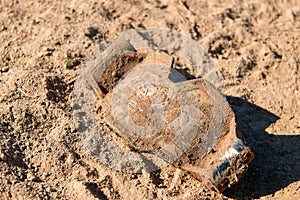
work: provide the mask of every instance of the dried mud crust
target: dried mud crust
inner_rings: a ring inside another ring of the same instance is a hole
[[[164,110],[166,113],[166,117],[165,122],[168,123],[172,121],[180,115],[181,109],[178,101],[172,92],[170,94],[169,88],[155,84],[151,84],[146,87],[140,87],[129,99],[129,112],[134,123],[138,125],[146,126],[150,124],[151,118],[150,113],[150,107],[152,102],[155,102],[155,98],[161,100],[157,104],[165,103]],[[147,93],[149,90],[155,94],[153,95],[148,95]]]
[[[127,53],[122,55],[109,66],[104,72],[101,78],[99,79],[98,84],[99,87],[104,94],[106,94],[112,90],[120,79],[125,73],[133,68],[138,64],[142,62],[146,56],[146,54],[144,53],[133,52],[129,52]]]
[[[105,90],[104,95],[100,97],[97,103],[99,120],[106,133],[113,142],[120,147],[128,150],[140,152],[147,152],[162,148],[174,139],[176,135],[172,127],[166,126],[180,115],[182,109],[176,95],[187,95],[183,89],[183,93],[175,94],[171,89],[158,84],[145,84],[128,96],[127,109],[131,119],[135,125],[143,126],[147,126],[153,121],[151,111],[152,106],[161,105],[165,117],[156,120],[163,120],[164,127],[153,136],[149,137],[140,138],[129,135],[125,132],[115,123],[111,113],[112,97],[112,91],[120,81],[126,80],[126,75],[131,69],[140,67],[145,63],[153,63],[157,62],[161,59],[169,60],[164,67],[170,68],[170,74],[174,65],[177,74],[178,73],[188,81],[186,87],[190,87],[195,96],[198,105],[194,108],[200,110],[202,114],[197,117],[204,120],[197,128],[196,133],[213,134],[208,133],[212,115],[212,102],[209,96],[217,94],[216,99],[220,99],[225,105],[221,108],[227,111],[224,119],[225,123],[222,128],[222,134],[216,141],[212,141],[212,146],[213,150],[209,150],[209,155],[203,159],[204,155],[200,152],[202,141],[199,134],[193,140],[190,146],[183,155],[180,156],[172,165],[193,173],[197,179],[206,182],[201,176],[205,176],[207,180],[209,180],[221,191],[235,184],[239,179],[243,177],[248,168],[248,164],[253,160],[253,152],[246,145],[244,151],[239,153],[240,160],[233,158],[225,161],[227,166],[223,169],[220,169],[220,164],[225,165],[220,160],[225,153],[225,150],[229,150],[234,142],[242,139],[241,134],[238,130],[234,115],[229,105],[219,92],[211,86],[210,90],[207,89],[208,83],[200,79],[196,79],[197,75],[192,67],[182,59],[174,55],[170,56],[164,53],[158,54],[152,51],[146,52],[127,52],[112,62],[104,72],[98,84],[102,91]],[[145,81],[149,77],[138,77]],[[112,75],[120,74],[119,75],[112,79]],[[218,171],[216,175],[212,173]]]
[[[164,66],[169,68],[173,67],[187,79],[193,79],[196,77],[189,72],[195,71],[185,60],[177,56],[170,56],[165,53],[161,52],[158,54],[150,50],[143,50],[139,52],[128,52],[122,55],[111,63],[103,73],[103,75],[99,80],[98,85],[105,96],[98,101],[95,105],[100,105],[97,109],[100,122],[111,140],[117,143],[118,146],[128,149],[129,148],[141,152],[148,152],[148,151],[160,148],[169,143],[176,135],[172,127],[164,126],[161,132],[153,136],[141,139],[127,135],[120,130],[118,126],[114,123],[114,119],[111,115],[111,100],[112,90],[125,74],[132,69],[146,63],[162,63],[170,66]],[[165,124],[168,124],[178,117],[182,109],[174,92],[169,88],[155,84],[151,84],[144,87],[141,87],[130,96],[129,99],[128,109],[131,118],[136,125],[148,126],[151,120],[150,106],[155,102],[155,104],[162,104],[165,115]],[[203,99],[201,95],[201,87],[194,91],[196,91],[201,111],[205,114],[198,117],[206,118],[205,119],[202,125],[198,127],[198,132],[206,132],[209,124],[210,106],[210,101],[207,99]],[[194,144],[201,142],[201,138],[195,138]],[[147,96],[146,91],[151,91],[154,95]],[[155,99],[159,99],[159,103],[154,101]],[[139,150],[134,147],[139,145]],[[195,85],[191,86],[196,89]],[[130,138],[130,142],[128,142],[128,138]],[[133,143],[137,145],[132,145]]]

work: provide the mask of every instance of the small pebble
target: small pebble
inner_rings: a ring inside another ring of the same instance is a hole
[[[28,173],[27,176],[27,180],[32,181],[38,181],[38,177],[31,173]]]
[[[8,72],[9,70],[10,69],[6,66],[7,67],[2,67],[1,70],[1,72]]]
[[[4,153],[0,153],[0,160],[5,161],[7,160],[7,158],[5,154]]]

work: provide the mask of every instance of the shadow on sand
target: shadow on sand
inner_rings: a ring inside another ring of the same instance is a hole
[[[272,194],[294,182],[300,180],[300,135],[274,135],[265,131],[266,128],[271,124],[277,121],[280,118],[264,109],[239,98],[233,97],[227,97],[228,100],[232,107],[244,136],[246,143],[250,145],[255,154],[255,157],[251,164],[247,173],[243,179],[237,184],[231,188],[225,191],[225,195],[232,198],[242,199],[257,198],[267,195]]]

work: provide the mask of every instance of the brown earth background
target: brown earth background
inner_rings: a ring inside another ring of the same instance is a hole
[[[224,199],[228,198],[247,199],[257,198],[266,199],[300,199],[300,74],[300,1],[287,0],[261,1],[257,0],[243,1],[200,1],[180,0],[168,1],[164,0],[128,1],[38,0],[0,0],[0,199],[152,199]],[[84,60],[97,45],[125,30],[140,27],[152,27],[171,28],[193,38],[208,52],[212,60],[224,76],[225,93],[236,115],[247,142],[252,148],[256,155],[247,174],[237,185],[221,194],[209,188],[189,175],[171,166],[151,174],[127,174],[114,171],[103,166],[85,151],[76,131],[72,117],[72,93],[74,81],[77,72]]]

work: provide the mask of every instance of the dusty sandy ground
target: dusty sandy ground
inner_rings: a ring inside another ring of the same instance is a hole
[[[222,199],[227,198],[250,199],[254,198],[269,199],[300,199],[300,71],[300,1],[264,1],[255,0],[247,1],[182,1],[151,0],[143,1],[87,1],[79,0],[67,1],[1,0],[0,5],[0,139],[0,199],[98,199]],[[244,133],[246,142],[251,146],[256,155],[245,178],[223,195],[207,187],[187,174],[170,166],[156,173],[145,175],[124,174],[104,167],[85,151],[75,129],[72,117],[72,90],[76,73],[84,60],[99,43],[124,30],[139,27],[154,27],[171,28],[193,38],[208,52],[216,66],[220,69],[224,78],[225,92]]]

